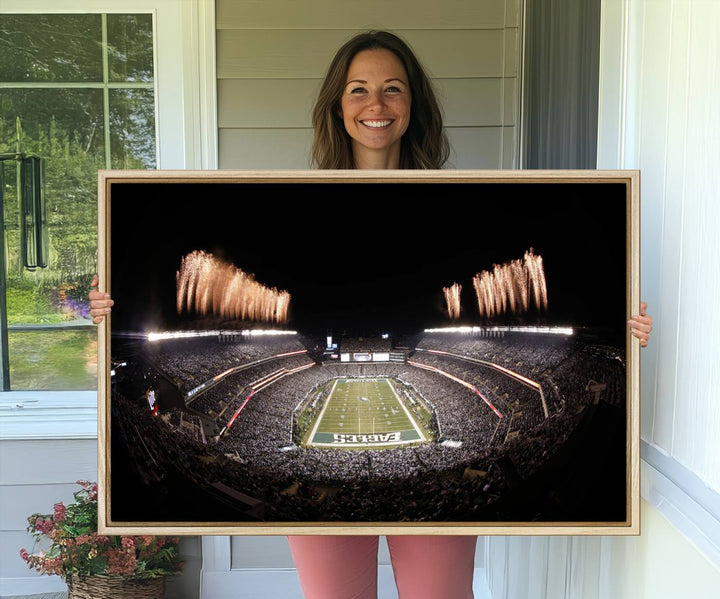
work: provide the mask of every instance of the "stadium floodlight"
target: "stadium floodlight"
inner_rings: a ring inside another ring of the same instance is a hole
[[[457,327],[448,327],[424,329],[424,333],[463,333],[488,332],[517,332],[547,334],[574,335],[574,329],[571,327],[531,326],[490,326],[486,327],[472,326],[459,326]]]
[[[241,334],[245,336],[270,336],[291,335],[295,335],[298,333],[296,331],[286,330],[244,330]]]
[[[423,330],[426,333],[466,333],[470,332],[479,331],[483,329],[481,327],[461,326],[454,326],[456,327],[433,328]]]
[[[178,331],[152,332],[147,334],[147,340],[151,342],[170,339],[176,339],[215,336],[222,332],[215,330],[208,330],[206,331]]]
[[[245,330],[241,331],[231,330],[195,330],[191,331],[178,331],[152,332],[147,334],[147,340],[151,342],[170,339],[194,338],[203,337],[211,337],[221,335],[263,336],[290,335],[297,335],[297,331],[275,330],[268,330],[264,331],[258,330]]]
[[[516,326],[514,327],[494,327],[487,330],[495,330],[509,332],[519,332],[528,333],[547,334],[574,335],[574,329],[571,327],[561,327],[539,326]]]

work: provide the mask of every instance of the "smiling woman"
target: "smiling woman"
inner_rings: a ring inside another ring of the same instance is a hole
[[[330,65],[320,90],[312,118],[314,133],[312,157],[315,166],[322,169],[376,168],[381,169],[441,169],[449,157],[449,145],[443,129],[442,113],[429,77],[408,45],[396,35],[385,31],[372,31],[357,35],[340,48]]]

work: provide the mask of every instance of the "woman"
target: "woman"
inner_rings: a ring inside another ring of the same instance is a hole
[[[419,62],[405,42],[391,33],[380,31],[357,35],[340,48],[329,66],[313,112],[314,140],[312,150],[313,163],[319,169],[350,169],[354,168],[393,169],[440,169],[449,157],[449,147],[442,125],[442,115],[430,81]]]
[[[314,136],[312,151],[313,164],[319,169],[440,169],[449,157],[449,146],[442,127],[442,115],[429,79],[408,45],[392,33],[378,31],[357,35],[340,48],[329,66],[312,117]],[[391,558],[400,599],[471,599],[476,536],[407,535],[387,537]],[[376,597],[378,537],[373,535],[347,536],[298,536],[288,538],[305,597],[309,599],[371,599]],[[111,309],[112,301],[107,294],[94,290],[90,295],[92,320],[98,324]],[[646,345],[652,322],[642,303],[641,313],[628,323],[641,345]]]

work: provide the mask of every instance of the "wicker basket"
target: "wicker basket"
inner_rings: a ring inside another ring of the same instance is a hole
[[[135,579],[118,576],[92,576],[84,578],[77,578],[68,583],[68,599],[164,599],[165,577],[160,577],[148,579]]]

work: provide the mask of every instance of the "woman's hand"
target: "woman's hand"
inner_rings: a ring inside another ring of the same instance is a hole
[[[632,334],[639,339],[641,347],[646,347],[648,343],[653,321],[652,317],[646,314],[646,310],[647,306],[646,302],[641,302],[639,315],[635,315],[628,321]]]
[[[99,281],[98,276],[94,275],[91,285],[94,289],[90,291],[89,295],[90,305],[90,314],[92,317],[93,323],[97,324],[101,323],[105,316],[111,312],[111,308],[114,303],[109,294],[108,293],[100,292],[97,288]]]

